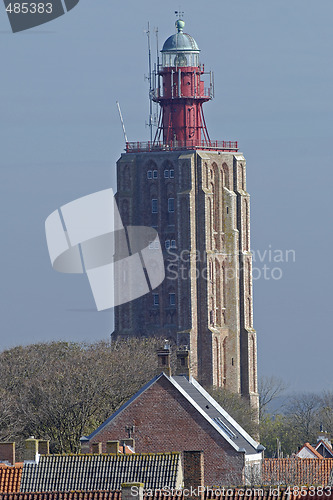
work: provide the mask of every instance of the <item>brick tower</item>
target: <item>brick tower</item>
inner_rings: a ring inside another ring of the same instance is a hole
[[[199,48],[194,39],[183,31],[184,21],[178,19],[176,24],[177,33],[167,39],[162,50],[162,64],[158,64],[156,75],[157,85],[150,93],[160,106],[160,118],[154,142],[126,143],[126,151],[117,162],[117,202],[124,225],[153,226],[159,234],[165,261],[166,278],[160,286],[141,298],[117,307],[115,313],[115,337],[140,336],[161,336],[189,349],[192,375],[203,384],[226,388],[249,399],[253,407],[258,408],[256,344],[256,333],[253,327],[252,302],[252,256],[250,250],[250,224],[249,195],[246,190],[246,169],[244,156],[240,153],[236,142],[210,140],[204,118],[202,104],[213,97],[212,74],[208,88],[204,85],[205,71],[199,60]]]

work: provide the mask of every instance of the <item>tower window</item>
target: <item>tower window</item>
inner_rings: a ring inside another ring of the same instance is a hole
[[[174,170],[172,170],[174,169],[170,170],[169,175],[170,178],[174,178]]]
[[[176,302],[175,293],[169,293],[169,302],[170,306],[175,306],[176,304]]]
[[[169,198],[168,201],[168,212],[174,212],[175,203],[173,202],[175,202],[174,198]]]
[[[169,170],[164,170],[164,178],[169,178]]]
[[[148,179],[152,179],[152,170],[148,170],[147,173],[147,177]]]
[[[153,304],[154,306],[158,306],[159,304],[159,295],[157,294],[153,294]]]
[[[158,211],[158,206],[157,201],[159,200],[155,199],[152,199],[152,213],[157,213]]]
[[[158,171],[157,170],[153,170],[153,178],[156,179],[158,178]]]
[[[176,248],[176,240],[171,240],[171,245],[170,243],[171,248]]]
[[[170,240],[168,239],[166,240],[165,241],[165,248],[168,249],[170,248]]]

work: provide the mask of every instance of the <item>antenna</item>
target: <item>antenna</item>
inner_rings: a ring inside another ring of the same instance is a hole
[[[157,85],[158,95],[159,97],[160,85],[160,78],[159,73],[160,69],[159,56],[159,47],[158,32],[158,28],[155,28],[156,42],[157,64]]]
[[[118,101],[116,101],[120,118],[120,119],[122,126],[125,141],[125,145],[126,145],[128,141],[127,137],[124,123],[121,111],[120,106]]]
[[[152,95],[152,79],[151,58],[151,54],[150,33],[150,26],[148,21],[148,28],[146,32],[147,33],[148,43],[148,60],[149,78],[148,76],[149,84],[149,121],[148,125],[150,130],[150,141],[151,143],[153,139],[152,120],[152,115],[153,113],[152,108],[153,104]]]

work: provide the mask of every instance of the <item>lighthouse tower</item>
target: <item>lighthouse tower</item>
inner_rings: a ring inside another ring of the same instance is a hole
[[[162,61],[155,74],[155,84],[149,95],[160,106],[160,115],[154,141],[126,143],[126,151],[117,162],[117,202],[124,225],[151,226],[158,232],[164,256],[166,277],[161,285],[142,297],[117,307],[115,313],[115,337],[142,336],[161,336],[189,349],[191,372],[202,384],[223,387],[248,399],[254,408],[258,408],[256,332],[253,327],[252,298],[252,255],[250,249],[250,214],[249,195],[246,189],[246,163],[243,154],[239,152],[237,142],[210,140],[203,113],[203,104],[213,98],[213,76],[205,72],[199,60],[200,51],[195,40],[184,31],[184,20],[177,19],[176,32],[166,40],[161,51]]]
[[[169,37],[164,44],[162,51],[162,65],[158,74],[162,79],[162,86],[159,84],[154,95],[154,100],[160,104],[161,110],[161,124],[158,130],[157,139],[163,132],[163,143],[178,146],[199,146],[203,138],[206,142],[210,142],[204,118],[202,106],[204,102],[209,101],[213,96],[213,87],[211,81],[209,88],[205,89],[204,82],[201,78],[205,71],[199,64],[199,49],[194,39],[189,35],[183,32],[185,22],[179,18],[176,23],[177,33]]]

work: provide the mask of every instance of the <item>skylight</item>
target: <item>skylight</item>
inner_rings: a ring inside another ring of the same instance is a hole
[[[237,437],[231,429],[224,423],[220,417],[217,417],[213,418],[214,421],[218,426],[222,428],[222,429],[230,438],[234,439]]]

